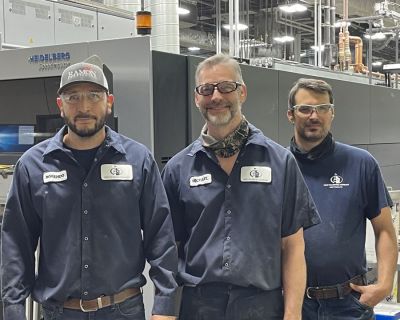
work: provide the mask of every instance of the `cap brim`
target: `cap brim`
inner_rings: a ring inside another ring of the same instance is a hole
[[[87,83],[92,84],[98,86],[98,87],[104,89],[108,94],[109,90],[107,88],[97,83],[92,82],[88,81],[77,81],[75,82],[71,82],[58,89],[57,94],[60,95],[61,95],[63,91],[64,91],[71,86],[76,85],[82,83]]]

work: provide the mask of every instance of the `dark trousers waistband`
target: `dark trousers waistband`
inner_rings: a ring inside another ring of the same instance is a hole
[[[335,285],[328,286],[306,287],[306,297],[310,299],[334,299],[332,298],[340,299],[347,295],[351,293],[352,290],[350,286],[350,283],[357,285],[367,285],[367,280],[365,275],[358,275],[345,282]]]
[[[141,293],[141,288],[128,288],[116,294],[109,296],[101,296],[95,299],[89,300],[75,299],[77,298],[68,299],[63,305],[63,307],[69,309],[80,310],[84,312],[91,312],[96,311],[103,308],[108,307],[114,304],[121,303],[128,299],[137,295]]]
[[[255,294],[264,292],[268,291],[253,286],[245,287],[231,284],[227,283],[214,282],[210,283],[200,284],[194,287],[186,286],[184,288],[185,291],[191,291],[199,295],[208,296],[218,296],[226,294],[236,293],[241,294]],[[281,288],[277,289],[273,289],[268,292],[274,292],[275,290],[281,292]]]

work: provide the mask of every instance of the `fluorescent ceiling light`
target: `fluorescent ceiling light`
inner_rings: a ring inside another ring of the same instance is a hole
[[[311,49],[315,51],[322,51],[320,52],[324,51],[324,47],[323,44],[320,48],[317,46],[311,46]]]
[[[290,36],[285,35],[287,36],[275,37],[274,38],[273,37],[274,41],[281,43],[291,42],[294,41],[294,37]]]
[[[297,3],[293,3],[295,4],[290,4],[279,6],[279,9],[287,13],[290,13],[303,12],[307,10],[307,8],[305,5]]]
[[[372,66],[381,66],[382,64],[382,62],[380,61],[374,61],[376,62],[372,62]]]
[[[198,47],[193,47],[195,46],[191,47],[188,47],[188,50],[191,51],[198,51],[201,49]]]
[[[186,15],[190,13],[190,10],[180,7],[178,7],[178,14],[181,15]]]
[[[373,40],[382,40],[386,38],[386,35],[384,33],[380,32],[372,34],[372,36],[368,35],[370,34],[366,34],[363,36],[367,39],[371,38]]]
[[[238,30],[241,31],[248,29],[248,26],[244,24],[240,23],[238,25]],[[228,24],[224,24],[223,27],[224,29],[228,30],[230,29],[230,25]],[[233,28],[234,31],[236,27],[234,23]]]
[[[345,27],[347,24],[347,27],[351,26],[351,22],[339,21],[337,22],[336,22],[334,26],[337,28],[340,27]]]

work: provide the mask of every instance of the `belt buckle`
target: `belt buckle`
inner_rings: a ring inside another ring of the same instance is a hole
[[[307,287],[306,290],[306,297],[310,299],[314,299],[310,296],[309,290],[314,288],[312,287]]]
[[[101,297],[99,297],[95,300],[97,300],[97,306],[94,308],[88,309],[84,308],[83,303],[84,299],[83,301],[81,298],[79,302],[81,311],[86,312],[93,312],[97,311],[103,307]]]

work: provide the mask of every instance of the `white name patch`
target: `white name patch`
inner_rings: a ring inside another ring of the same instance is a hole
[[[67,180],[67,171],[65,170],[61,170],[63,171],[55,172],[44,172],[43,175],[43,181],[44,183],[55,182],[59,182]]]
[[[254,182],[267,183],[271,183],[271,169],[270,167],[258,166],[246,166],[241,168],[241,181],[244,182]]]
[[[105,164],[101,165],[101,179],[104,180],[133,180],[133,172],[132,165],[124,164]]]
[[[190,186],[193,187],[197,186],[202,185],[210,184],[212,182],[212,178],[211,174],[203,174],[205,175],[192,177],[190,179]]]

